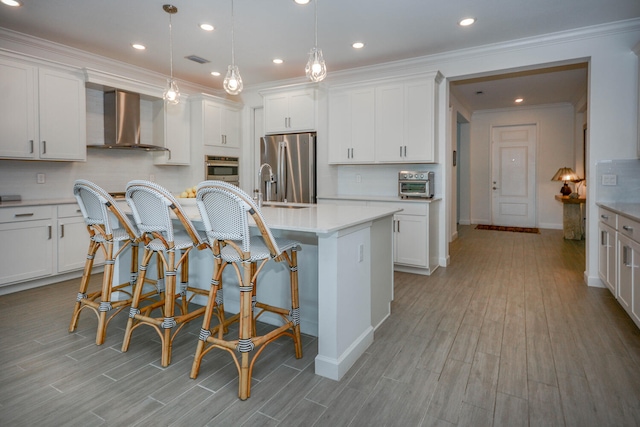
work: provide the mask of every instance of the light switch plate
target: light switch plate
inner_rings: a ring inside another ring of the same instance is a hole
[[[45,174],[43,173],[38,173],[36,177],[37,179],[37,184],[44,184],[45,182]]]

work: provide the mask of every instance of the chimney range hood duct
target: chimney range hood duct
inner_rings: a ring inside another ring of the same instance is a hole
[[[104,136],[105,144],[100,146],[96,145],[91,147],[99,148],[141,150],[152,151],[167,151],[169,150],[161,146],[141,144],[140,139],[140,94],[119,90],[104,92]]]

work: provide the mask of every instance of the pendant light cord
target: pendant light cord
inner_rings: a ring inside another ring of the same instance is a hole
[[[170,33],[170,75],[172,82],[173,80],[173,56],[172,37],[172,13],[169,13],[170,21],[169,27]]]
[[[234,21],[234,1],[232,0],[231,2],[231,6],[232,26],[232,66],[236,65],[235,64],[234,55],[234,26],[235,28]]]
[[[315,25],[315,47],[317,50],[317,44],[318,46],[317,39],[317,0],[314,0],[314,5]]]

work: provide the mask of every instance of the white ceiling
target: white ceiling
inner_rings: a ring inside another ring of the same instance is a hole
[[[410,58],[640,17],[640,0],[463,0],[432,2],[425,0],[318,0],[318,46],[323,50],[329,74],[334,71]],[[169,16],[161,7],[170,0],[23,0],[23,7],[11,8],[0,4],[0,27],[39,37],[169,75]],[[245,86],[303,76],[308,52],[314,43],[314,3],[301,7],[292,0],[235,0],[235,55]],[[231,62],[231,0],[171,0],[179,10],[173,17],[174,74],[177,78],[220,90],[226,69]],[[463,93],[471,92],[469,103],[480,101],[481,97],[474,94],[478,90],[484,90],[482,105],[496,108],[503,105],[487,104],[496,92],[511,101],[514,95],[506,92],[505,81],[485,81],[457,88]],[[562,77],[564,72],[574,73],[557,86],[566,90],[581,71],[585,80],[578,85],[586,87],[586,72],[573,69],[559,73],[529,75],[526,84],[536,94],[544,98],[543,89],[530,86],[542,79],[548,87],[551,77]],[[469,16],[477,18],[477,24],[464,28],[457,25],[457,20]],[[188,55],[196,55],[211,61],[205,65],[183,59]],[[217,29],[210,33],[203,32],[197,25],[203,22],[212,23]],[[522,91],[523,82],[515,79],[509,83],[510,91]],[[148,48],[141,52],[130,48],[133,42],[144,43]],[[355,41],[364,41],[365,49],[355,50],[350,45]],[[286,61],[281,66],[271,63],[276,56]],[[215,69],[223,75],[215,79],[210,74]],[[551,94],[559,94],[561,90],[551,90]]]

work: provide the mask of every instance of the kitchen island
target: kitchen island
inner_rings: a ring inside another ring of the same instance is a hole
[[[318,354],[315,360],[315,374],[336,380],[340,380],[373,341],[374,329],[390,315],[390,303],[393,297],[393,254],[392,217],[399,210],[394,208],[341,205],[277,205],[263,207],[261,211],[274,236],[298,240],[303,248],[298,254],[301,331],[318,337]],[[269,263],[259,277],[259,300],[276,305],[287,306],[288,284],[288,269],[279,263]],[[213,267],[212,253],[205,251],[191,251],[189,274],[190,285],[208,288]],[[239,308],[239,294],[235,272],[228,267],[223,274],[225,310],[236,313]],[[184,202],[183,206],[191,220],[200,228],[200,217],[195,203]],[[128,274],[128,264],[121,271],[116,264],[117,275],[125,279]],[[129,210],[124,201],[122,208]],[[260,319],[269,322],[269,318]]]

